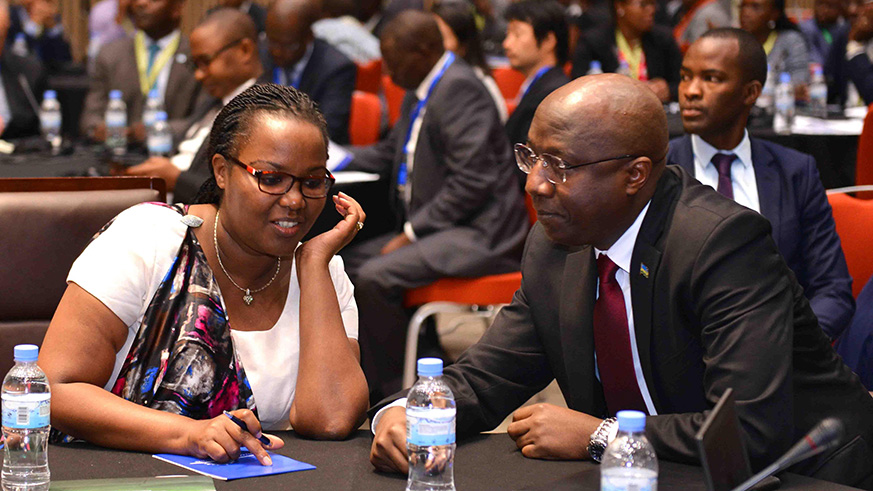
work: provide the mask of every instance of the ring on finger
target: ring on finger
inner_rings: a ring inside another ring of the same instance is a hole
[[[364,226],[364,224],[362,221],[358,221],[355,226],[357,230],[358,231],[362,230]]]

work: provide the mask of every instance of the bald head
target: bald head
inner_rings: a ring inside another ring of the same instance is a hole
[[[386,25],[381,36],[382,42],[393,41],[397,46],[402,46],[406,49],[415,49],[423,52],[441,55],[444,49],[441,32],[434,18],[430,14],[413,10],[407,10],[400,13]]]
[[[250,16],[236,9],[228,8],[220,8],[206,15],[196,27],[196,29],[205,28],[218,35],[224,43],[240,39],[248,39],[257,44],[257,28]]]
[[[311,26],[320,17],[320,5],[319,0],[276,0],[269,8],[266,19],[266,34],[269,52],[275,65],[284,68],[290,68],[302,58],[308,46],[314,39]]]
[[[319,17],[320,13],[320,2],[317,0],[277,0],[271,4],[268,10],[268,17],[272,16],[283,22],[299,22],[305,25],[311,26]]]

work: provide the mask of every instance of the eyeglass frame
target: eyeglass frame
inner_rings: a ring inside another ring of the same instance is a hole
[[[560,175],[562,184],[566,182],[566,171],[577,168],[611,161],[627,159],[635,159],[645,156],[638,154],[627,154],[595,161],[587,162],[576,164],[567,164],[565,160],[552,154],[546,153],[538,154],[527,145],[520,143],[516,143],[513,148],[517,166],[523,172],[528,175],[535,169],[537,162],[542,162],[542,166],[545,170],[549,166],[544,157],[555,159],[558,163],[553,166],[562,171]],[[529,169],[525,169],[518,152],[522,151],[526,151],[533,156],[533,163]],[[547,173],[546,178],[551,184],[559,184],[550,178]]]
[[[200,70],[207,71],[212,63],[223,53],[233,47],[239,44],[247,38],[241,37],[221,47],[214,53],[204,59],[196,59],[193,57],[189,58],[189,62],[195,71]]]
[[[288,193],[293,187],[295,183],[307,179],[323,179],[329,183],[323,196],[314,197],[305,195],[302,184],[300,187],[300,192],[303,197],[309,199],[323,199],[328,196],[336,180],[329,170],[325,167],[326,177],[309,176],[299,177],[289,173],[280,171],[272,171],[256,169],[231,156],[219,154],[225,159],[245,169],[247,173],[255,177],[258,184],[258,188],[262,193],[274,196],[281,196]],[[261,179],[261,175],[270,175],[277,174],[290,177],[291,181],[287,189],[281,193],[273,193],[266,191],[262,188]]]

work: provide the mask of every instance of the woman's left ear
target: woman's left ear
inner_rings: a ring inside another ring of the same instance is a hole
[[[213,155],[212,160],[213,171],[216,181],[217,186],[222,189],[225,189],[228,178],[227,174],[228,170],[227,162],[222,155],[216,153]]]

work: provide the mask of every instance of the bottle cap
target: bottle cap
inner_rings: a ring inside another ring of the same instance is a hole
[[[38,346],[31,344],[22,344],[14,347],[14,361],[19,362],[32,362],[38,360]]]
[[[55,99],[57,98],[57,94],[55,90],[46,90],[44,93],[44,99]]]
[[[791,77],[789,73],[787,72],[782,72],[779,79],[780,83],[790,83],[791,81]]]
[[[590,63],[590,70],[595,70],[593,69],[602,70],[602,66],[599,60],[592,60]]]
[[[148,99],[149,98],[157,99],[159,97],[159,93],[157,89],[151,89],[148,95]]]
[[[632,432],[642,432],[645,428],[646,414],[642,412],[633,410],[624,410],[617,413],[617,418],[619,426],[619,431]]]
[[[443,369],[443,361],[438,358],[420,358],[417,363],[417,372],[419,376],[428,376],[430,377],[442,375]]]
[[[164,111],[159,111],[155,113],[155,121],[166,121],[167,119],[167,113]]]
[[[115,99],[121,99],[122,97],[122,92],[119,90],[111,90],[109,94],[109,98],[114,100]]]
[[[26,40],[25,34],[22,32],[18,32],[20,33],[16,34],[15,39],[16,41],[21,40]]]

